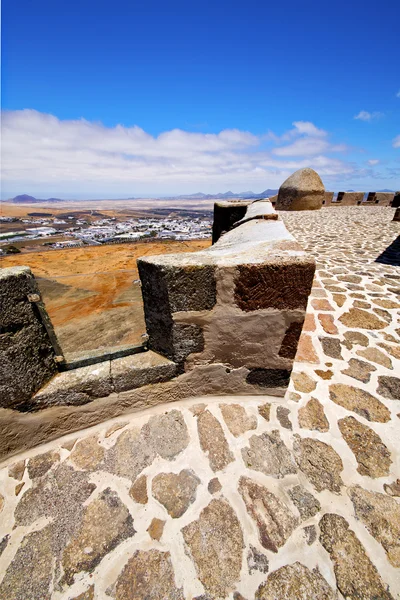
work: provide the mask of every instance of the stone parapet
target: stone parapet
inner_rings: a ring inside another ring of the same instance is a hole
[[[333,204],[344,206],[353,206],[361,204],[363,200],[364,196],[364,192],[339,192],[337,196],[336,202]]]
[[[213,246],[199,252],[145,257],[138,260],[150,351],[110,360],[106,357],[100,362],[57,373],[62,356],[32,273],[25,267],[0,270],[2,329],[0,339],[2,366],[0,417],[0,459],[69,432],[79,430],[124,413],[191,397],[213,395],[261,395],[284,396],[287,387],[303,324],[315,269],[314,259],[307,255],[288,232],[269,201],[261,200],[244,206],[240,213],[227,211],[228,229]]]
[[[189,371],[208,364],[223,364],[228,369],[246,368],[246,383],[263,387],[268,394],[282,394],[287,385],[304,319],[315,268],[314,260],[307,255],[288,232],[281,220],[277,220],[269,201],[258,201],[251,205],[239,224],[221,237],[212,247],[200,252],[146,257],[139,259],[138,264],[142,285],[145,316],[150,348],[177,363],[179,372]]]
[[[391,206],[394,199],[395,194],[392,192],[370,192],[367,197],[366,203],[368,204],[370,203],[375,205],[384,206]]]
[[[394,197],[391,206],[394,208],[396,208],[400,207],[400,191],[396,191],[394,194]]]
[[[50,338],[52,327],[40,298],[40,293],[33,275],[28,267],[12,267],[0,270],[0,406],[13,408],[18,407],[20,411],[36,391],[52,377],[57,370],[56,353]]]
[[[214,212],[212,234],[212,244],[216,243],[222,234],[232,228],[233,224],[240,220],[245,216],[248,206],[251,205],[251,200],[247,201],[222,201],[214,204]]]
[[[334,192],[325,191],[324,196],[323,202],[322,202],[324,206],[330,206],[332,203],[334,195]]]

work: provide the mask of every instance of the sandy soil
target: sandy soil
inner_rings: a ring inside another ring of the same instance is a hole
[[[207,240],[176,242],[169,241],[87,247],[70,249],[54,250],[21,255],[9,255],[0,259],[0,266],[28,265],[37,278],[42,295],[64,353],[68,354],[73,352],[125,345],[140,344],[145,330],[140,286],[133,282],[138,279],[136,261],[139,256],[179,252],[192,252],[209,246],[211,242]]]

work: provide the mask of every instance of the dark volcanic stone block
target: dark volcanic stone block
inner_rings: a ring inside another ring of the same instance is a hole
[[[238,275],[235,282],[235,302],[244,311],[251,311],[260,309],[273,308],[281,310],[294,309],[305,309],[311,289],[315,269],[315,265],[310,262],[281,263],[277,262],[275,264],[259,265],[239,265],[238,270]]]
[[[138,263],[139,273],[142,283],[142,292],[144,297],[149,295],[153,298],[159,299],[162,305],[168,305],[169,312],[211,310],[216,302],[216,293],[215,270],[212,265],[203,265],[176,267],[172,266],[160,265],[139,259]]]
[[[400,191],[396,191],[394,195],[394,196],[391,207],[396,208],[400,207]]]
[[[214,214],[212,236],[212,244],[216,243],[220,237],[222,233],[230,230],[234,224],[244,218],[245,215],[250,202],[223,202],[214,204]]]
[[[144,260],[138,260],[139,273],[142,283],[142,290],[145,316],[150,348],[179,363],[183,362],[189,353],[201,351],[205,345],[201,328],[196,325],[178,323],[174,323],[172,316],[173,312],[209,310],[216,304],[216,287],[214,267],[209,265],[175,267],[155,264]]]
[[[38,309],[34,302],[29,301],[32,294],[36,299],[40,297],[34,277],[28,268],[22,267],[5,269],[1,270],[0,301],[0,406],[6,408],[12,408],[30,399],[35,392],[55,374],[56,370],[55,353]]]
[[[285,333],[279,352],[279,356],[290,359],[294,359],[297,351],[298,343],[301,333],[304,321],[300,322],[295,322],[291,323]]]
[[[182,364],[189,354],[201,352],[204,348],[204,340],[202,328],[193,324],[175,323],[172,330],[173,346],[173,357],[168,357],[173,359],[178,365]]]
[[[251,369],[246,378],[246,382],[250,384],[268,388],[283,387],[287,387],[290,379],[291,371],[283,369],[273,369],[255,368]]]

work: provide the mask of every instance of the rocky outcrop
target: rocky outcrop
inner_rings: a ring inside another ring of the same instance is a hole
[[[317,173],[312,168],[304,168],[297,171],[284,181],[279,190],[278,197],[275,208],[278,210],[289,210],[293,211],[304,210],[317,210],[321,208],[325,199],[325,189],[321,179]]]

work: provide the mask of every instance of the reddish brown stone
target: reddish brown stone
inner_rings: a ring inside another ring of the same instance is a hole
[[[332,296],[335,303],[340,307],[342,307],[344,304],[346,300],[346,296],[343,294],[334,293]]]
[[[276,308],[281,310],[294,309],[305,309],[311,289],[315,268],[313,263],[282,263],[275,264],[252,266],[242,265],[238,267],[238,275],[235,282],[235,302],[244,311],[250,311],[268,308]]]
[[[323,328],[326,333],[334,335],[338,333],[338,329],[334,323],[334,319],[333,315],[329,314],[325,314],[321,313],[323,314],[318,314],[318,318]]]
[[[318,358],[310,336],[303,333],[300,338],[300,339],[295,359],[297,362],[320,363]]]
[[[303,331],[307,331],[306,332],[310,331],[315,331],[316,327],[314,314],[310,313],[307,313],[305,317],[304,323],[303,326]]]
[[[311,304],[315,310],[329,311],[333,311],[334,309],[327,299],[312,299]]]

